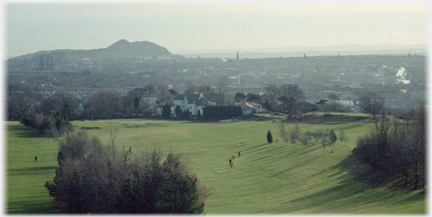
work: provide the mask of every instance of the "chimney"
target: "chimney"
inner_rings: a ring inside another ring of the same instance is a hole
[[[203,97],[203,93],[199,93],[199,98],[202,98]]]

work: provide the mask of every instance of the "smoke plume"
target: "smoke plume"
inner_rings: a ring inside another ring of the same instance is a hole
[[[409,84],[411,83],[411,81],[406,79],[407,74],[408,74],[404,67],[400,67],[399,71],[396,74],[396,78],[398,81],[398,83]]]

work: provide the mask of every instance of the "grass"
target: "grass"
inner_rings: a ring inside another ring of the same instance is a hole
[[[332,116],[324,117],[309,117],[298,122],[301,132],[333,129],[338,136],[341,126],[349,138],[347,145],[337,142],[335,151],[331,154],[329,147],[324,151],[318,144],[309,150],[298,144],[283,143],[278,134],[278,125],[282,116],[259,115],[251,119],[238,121],[229,120],[216,122],[199,123],[195,122],[136,119],[95,121],[73,121],[74,129],[87,128],[89,133],[98,137],[106,145],[110,140],[108,131],[110,126],[119,126],[116,138],[117,149],[132,148],[133,157],[138,158],[142,152],[158,147],[166,153],[169,151],[180,152],[189,163],[199,179],[200,183],[212,189],[212,194],[205,203],[206,214],[277,214],[281,213],[298,214],[425,214],[426,204],[424,191],[393,190],[389,188],[370,186],[349,169],[358,163],[349,157],[357,139],[369,129],[368,122],[363,115],[351,115],[347,117]],[[42,137],[16,122],[7,122],[7,213],[39,213],[50,212],[49,205],[51,199],[44,187],[45,182],[53,179],[57,164],[56,157],[59,145],[50,138]],[[268,129],[273,133],[273,144],[268,144],[266,138]],[[228,166],[232,155],[236,156],[233,167]],[[295,125],[291,122],[286,122],[286,127],[290,128]],[[241,158],[236,157],[240,150]],[[37,154],[38,162],[33,161]]]

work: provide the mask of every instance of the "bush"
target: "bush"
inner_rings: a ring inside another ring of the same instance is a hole
[[[204,202],[209,194],[206,189],[198,186],[198,180],[181,158],[179,154],[169,153],[166,159],[162,164],[162,152],[155,150],[132,162],[128,156],[131,152],[116,152],[114,148],[104,148],[99,140],[95,137],[90,137],[84,130],[67,136],[65,140],[60,142],[60,149],[58,155],[59,167],[56,171],[56,175],[53,182],[48,182],[44,185],[49,191],[50,195],[55,198],[56,204],[60,211],[66,213],[195,213],[199,214],[204,212]]]

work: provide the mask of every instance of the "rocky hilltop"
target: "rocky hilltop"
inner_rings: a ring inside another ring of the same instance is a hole
[[[126,40],[122,39],[117,42],[106,48],[86,50],[61,49],[49,51],[41,51],[31,54],[24,55],[12,58],[9,60],[17,60],[25,58],[28,59],[33,59],[42,54],[50,55],[51,53],[56,55],[60,54],[65,58],[70,60],[73,59],[80,59],[87,58],[92,60],[113,59],[145,58],[154,58],[156,57],[160,59],[173,59],[184,58],[179,55],[174,55],[168,51],[165,47],[163,47],[151,42],[145,41],[130,42]]]

